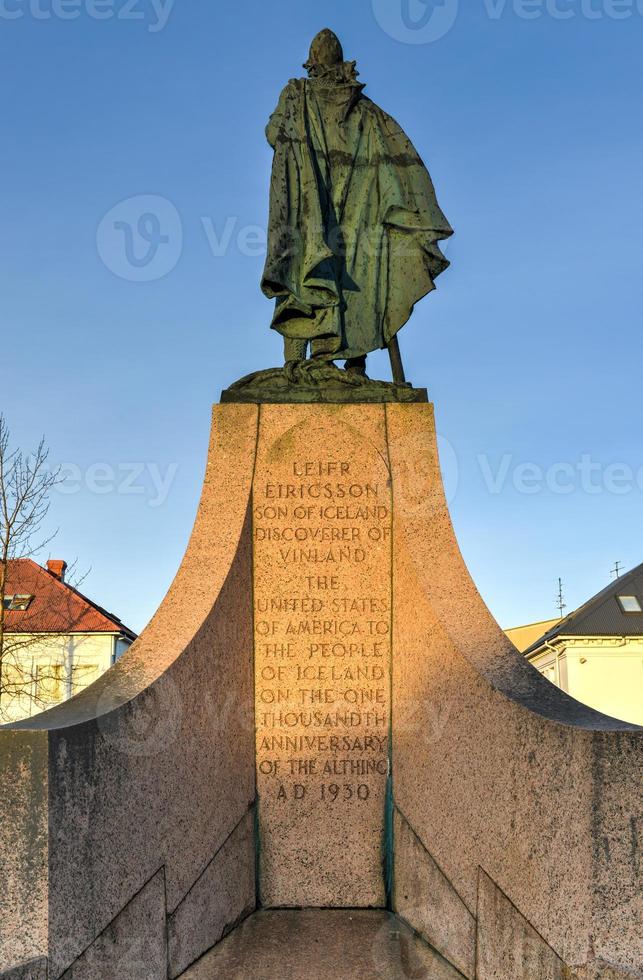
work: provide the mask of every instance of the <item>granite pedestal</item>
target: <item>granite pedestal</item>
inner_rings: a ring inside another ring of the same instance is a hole
[[[217,405],[202,498],[192,538],[174,583],[149,627],[115,667],[71,702],[0,732],[0,977],[96,978],[261,977],[464,977],[468,980],[635,977],[640,964],[638,850],[642,733],[577,703],[546,682],[514,649],[482,603],[456,545],[442,487],[430,404],[237,404]]]

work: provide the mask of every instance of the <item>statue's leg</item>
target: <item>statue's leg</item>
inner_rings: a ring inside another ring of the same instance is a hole
[[[366,355],[362,355],[360,356],[347,359],[345,363],[345,370],[366,377]]]
[[[302,361],[306,359],[308,341],[295,338],[284,337],[284,354],[286,365],[290,362]]]

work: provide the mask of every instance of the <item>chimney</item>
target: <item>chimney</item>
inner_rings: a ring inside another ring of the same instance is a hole
[[[51,559],[47,561],[47,569],[55,578],[64,583],[66,568],[67,570],[67,563],[63,560],[57,560]]]

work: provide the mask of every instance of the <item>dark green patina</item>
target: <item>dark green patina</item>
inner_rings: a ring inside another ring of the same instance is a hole
[[[427,389],[417,389],[406,383],[392,383],[370,379],[363,373],[340,369],[330,361],[307,360],[288,362],[284,368],[269,369],[251,374],[243,378],[221,394],[221,402],[266,403],[379,403],[402,402],[428,402]]]
[[[418,153],[399,125],[364,94],[354,63],[345,61],[341,44],[334,33],[325,29],[312,42],[306,78],[292,79],[284,89],[266,130],[274,155],[271,184],[267,258],[261,285],[265,296],[276,300],[271,326],[284,337],[286,369],[258,373],[227,390],[224,400],[355,401],[422,400],[422,392],[414,392],[406,383],[396,336],[419,300],[435,288],[435,278],[449,266],[438,244],[453,232],[437,201],[432,180]],[[367,353],[386,347],[391,355],[394,384],[369,383],[365,368]],[[344,373],[358,380],[354,383],[340,380],[334,360],[345,361]],[[323,397],[327,387],[334,388],[334,398]]]

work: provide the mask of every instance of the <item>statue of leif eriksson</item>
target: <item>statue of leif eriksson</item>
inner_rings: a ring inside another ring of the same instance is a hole
[[[438,244],[453,232],[438,204],[431,177],[407,136],[394,120],[362,93],[355,61],[345,61],[341,43],[331,30],[323,30],[313,41],[306,67],[309,77],[289,81],[265,131],[274,153],[271,185],[267,259],[262,281],[264,295],[276,300],[272,327],[284,336],[286,369],[305,363],[344,361],[347,372],[365,376],[366,354],[379,348],[389,348],[395,383],[405,382],[396,335],[412,314],[414,304],[435,288],[434,279],[449,266]]]

